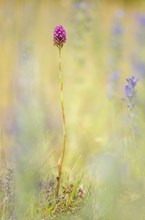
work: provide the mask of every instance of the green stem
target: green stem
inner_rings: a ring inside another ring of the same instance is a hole
[[[59,48],[59,77],[60,85],[61,101],[60,99],[61,103],[61,112],[62,116],[63,128],[63,141],[62,146],[61,155],[58,162],[58,173],[57,180],[56,195],[58,197],[60,185],[61,174],[62,172],[62,167],[64,159],[65,152],[66,138],[66,130],[65,115],[64,106],[63,91],[63,83],[61,71],[61,48]]]
[[[130,114],[130,118],[131,134],[132,144],[136,157],[136,162],[137,162],[140,173],[144,175],[142,176],[145,176],[144,169],[142,162],[140,160],[138,153],[138,148],[136,142],[136,135],[134,130],[135,126],[135,115],[133,107],[131,107],[129,108]]]
[[[1,137],[1,149],[0,150],[1,150],[0,154],[2,163],[2,166],[5,168],[3,169],[7,169],[7,163],[4,149],[4,139],[2,131],[0,135]]]

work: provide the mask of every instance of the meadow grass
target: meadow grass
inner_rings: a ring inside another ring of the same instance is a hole
[[[46,174],[41,177],[39,173],[34,174],[36,182],[37,193],[35,195],[35,199],[31,199],[31,203],[27,210],[23,214],[21,213],[17,216],[15,205],[16,205],[17,195],[17,191],[15,188],[15,176],[13,170],[5,170],[2,174],[0,178],[0,219],[14,219],[18,217],[18,216],[22,219],[30,219],[28,220],[35,219],[54,219],[58,218],[59,219],[64,216],[69,217],[74,215],[77,216],[80,210],[85,207],[90,195],[90,189],[87,184],[82,187],[83,181],[82,177],[79,177],[75,180],[70,179],[68,174],[62,177],[59,192],[59,196],[56,197],[56,190],[57,184],[56,177],[50,171],[50,175]],[[29,181],[29,179],[26,180]]]

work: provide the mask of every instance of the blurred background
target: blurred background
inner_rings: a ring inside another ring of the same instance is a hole
[[[93,176],[98,202],[94,209],[101,216],[107,216],[102,219],[128,220],[133,219],[145,219],[144,209],[145,199],[144,169],[145,139],[144,135],[145,123],[145,99],[144,95],[145,71],[145,1],[121,0],[114,1],[102,0],[83,1],[63,0],[59,1],[45,0],[40,1],[34,0],[0,0],[0,7],[0,85],[0,134],[1,155],[0,168],[15,168],[20,190],[24,188],[33,191],[33,186],[22,186],[26,174],[41,170],[51,170],[56,173],[57,162],[61,152],[62,134],[62,124],[60,104],[60,93],[58,69],[58,50],[53,44],[53,31],[55,26],[61,24],[65,27],[67,34],[67,41],[62,50],[62,72],[64,84],[64,96],[67,131],[67,140],[64,171],[72,175],[79,175],[83,173],[91,179]],[[126,79],[134,75],[138,80],[136,87],[136,100],[133,114],[128,108],[128,102],[125,92]],[[131,132],[130,114],[133,115],[135,123],[135,132]],[[115,211],[113,208],[116,201]]]

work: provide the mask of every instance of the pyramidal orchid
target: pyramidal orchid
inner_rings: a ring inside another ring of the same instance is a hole
[[[58,172],[57,181],[56,192],[56,196],[58,197],[60,185],[61,174],[62,172],[62,167],[64,159],[65,152],[66,138],[66,131],[65,114],[64,108],[63,91],[63,83],[61,69],[61,51],[63,46],[66,41],[66,32],[63,26],[61,25],[59,25],[55,27],[53,37],[55,47],[56,46],[57,46],[59,54],[59,79],[60,83],[61,103],[61,112],[62,116],[63,130],[63,137],[62,148],[60,157],[58,161]]]
[[[54,32],[54,45],[58,47],[60,51],[62,49],[63,45],[66,41],[66,32],[63,26],[61,25],[59,25],[55,27]]]

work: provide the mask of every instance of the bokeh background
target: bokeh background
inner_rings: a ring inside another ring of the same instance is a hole
[[[34,0],[0,0],[0,7],[0,85],[0,112],[1,156],[0,165],[1,169],[13,167],[17,171],[18,189],[33,192],[33,184],[28,186],[23,184],[25,179],[34,172],[42,170],[49,171],[56,174],[57,162],[60,155],[62,139],[62,124],[60,104],[60,94],[58,70],[58,50],[53,44],[53,30],[56,25],[61,24],[65,27],[67,34],[67,41],[62,50],[62,72],[64,84],[64,96],[67,130],[67,140],[64,171],[72,176],[84,174],[86,178],[94,180],[94,191],[96,195],[94,201],[94,211],[88,214],[103,216],[105,220],[113,219],[118,220],[145,219],[144,207],[145,201],[144,167],[145,141],[144,133],[145,125],[145,98],[144,94],[145,72],[145,1],[113,1],[97,0],[83,1],[63,0],[59,1],[45,0],[40,1]],[[126,79],[133,75],[139,80],[136,87],[135,124],[135,136],[133,140],[130,130],[129,112],[124,90]]]

